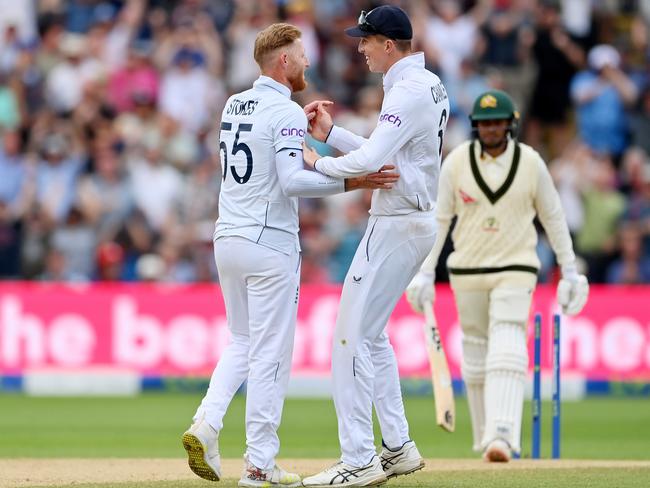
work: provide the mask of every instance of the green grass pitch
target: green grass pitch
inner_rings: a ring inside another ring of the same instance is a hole
[[[32,398],[19,395],[0,395],[0,458],[180,458],[184,456],[179,437],[189,424],[200,397],[189,394],[157,394],[149,393],[133,398]],[[562,404],[562,457],[567,459],[650,460],[650,402],[646,399],[599,398]],[[650,487],[650,467],[637,468],[543,469],[508,470],[424,472],[400,479],[391,480],[387,486],[492,487],[529,486]],[[280,434],[281,445],[280,458],[335,458],[339,455],[335,412],[331,401],[322,399],[290,399],[286,401]],[[471,436],[466,402],[461,397],[457,402],[457,430],[452,435],[436,427],[432,398],[410,397],[404,400],[412,436],[425,458],[477,458],[471,450]],[[228,412],[220,438],[220,449],[224,458],[240,458],[244,449],[244,398],[236,397]],[[126,484],[74,485],[100,487],[164,486],[197,487],[211,485],[198,479],[191,481]],[[543,457],[550,457],[550,402],[543,405]],[[526,404],[524,413],[523,458],[530,456],[530,405]],[[235,473],[227,473],[228,479],[212,486],[236,487]],[[375,438],[380,442],[379,431]]]

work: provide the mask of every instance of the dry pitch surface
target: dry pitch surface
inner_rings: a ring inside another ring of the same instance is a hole
[[[189,470],[184,459],[113,459],[0,459],[0,488],[12,488],[73,486],[77,487],[98,485],[113,486],[120,484],[127,487],[158,483],[173,487],[177,481],[179,486],[187,486],[185,482],[198,481],[200,486],[228,487],[235,486],[242,464],[240,459],[223,459],[224,483],[213,484],[208,482],[202,483]],[[429,486],[428,480],[436,479],[435,473],[460,472],[479,474],[484,471],[486,476],[496,472],[511,471],[513,478],[520,470],[541,472],[550,470],[589,471],[601,472],[608,470],[635,470],[650,479],[650,461],[565,460],[556,461],[546,460],[518,460],[505,465],[491,465],[475,459],[427,459],[425,470],[412,476],[391,480],[386,486],[402,486],[401,480],[409,480],[408,486]],[[304,474],[313,473],[329,465],[333,460],[313,459],[285,459],[280,462],[285,469]],[[457,486],[453,483],[445,486]]]

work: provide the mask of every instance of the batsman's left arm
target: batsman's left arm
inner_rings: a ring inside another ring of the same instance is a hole
[[[534,199],[535,208],[540,221],[545,230],[551,245],[556,255],[558,263],[563,267],[574,265],[576,257],[574,252],[571,238],[559,195],[553,183],[552,178],[543,160],[538,155],[538,180],[536,192]]]

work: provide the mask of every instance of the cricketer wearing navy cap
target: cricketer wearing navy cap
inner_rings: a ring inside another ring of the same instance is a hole
[[[347,154],[339,157],[322,157],[309,148],[304,148],[304,161],[319,172],[336,178],[372,173],[390,161],[401,176],[391,190],[374,190],[367,230],[355,254],[344,282],[332,345],[332,392],[337,415],[341,457],[339,463],[302,480],[305,487],[333,487],[373,486],[385,482],[387,478],[407,474],[423,468],[424,461],[410,435],[401,395],[397,361],[386,331],[388,319],[411,279],[416,273],[435,241],[436,229],[435,211],[443,140],[449,109],[448,97],[439,77],[427,70],[423,53],[414,53],[411,46],[412,28],[406,12],[394,6],[380,6],[367,13],[362,12],[357,25],[345,31],[349,35],[358,38],[358,50],[365,58],[370,71],[383,74],[384,97],[376,128],[367,139],[335,125],[326,109],[333,102],[316,100],[305,107],[311,136]],[[374,442],[372,412],[373,404],[380,424],[383,448],[378,456]]]
[[[389,39],[402,40],[408,40],[412,39],[412,28],[411,23],[407,15],[401,8],[390,5],[384,5],[376,8],[367,13],[363,10],[359,17],[357,26],[346,29],[345,33],[352,37],[366,37],[370,35],[383,35]]]

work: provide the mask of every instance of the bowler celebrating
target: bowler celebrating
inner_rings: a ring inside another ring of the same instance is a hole
[[[302,109],[290,99],[291,93],[305,88],[304,70],[309,66],[297,27],[286,24],[274,24],[259,33],[256,39],[254,56],[262,74],[250,89],[229,98],[223,111],[220,129],[220,152],[223,177],[214,241],[214,249],[232,342],[226,348],[212,376],[209,388],[194,418],[194,423],[182,437],[190,468],[200,477],[215,481],[221,478],[218,438],[224,415],[236,391],[247,379],[246,426],[247,446],[244,469],[239,485],[248,487],[271,486],[292,487],[300,485],[300,477],[278,467],[274,461],[279,449],[278,430],[290,371],[298,298],[300,263],[298,232],[298,197],[320,197],[355,188],[390,188],[398,175],[384,172],[355,179],[334,178],[303,169],[302,147],[308,119]]]

